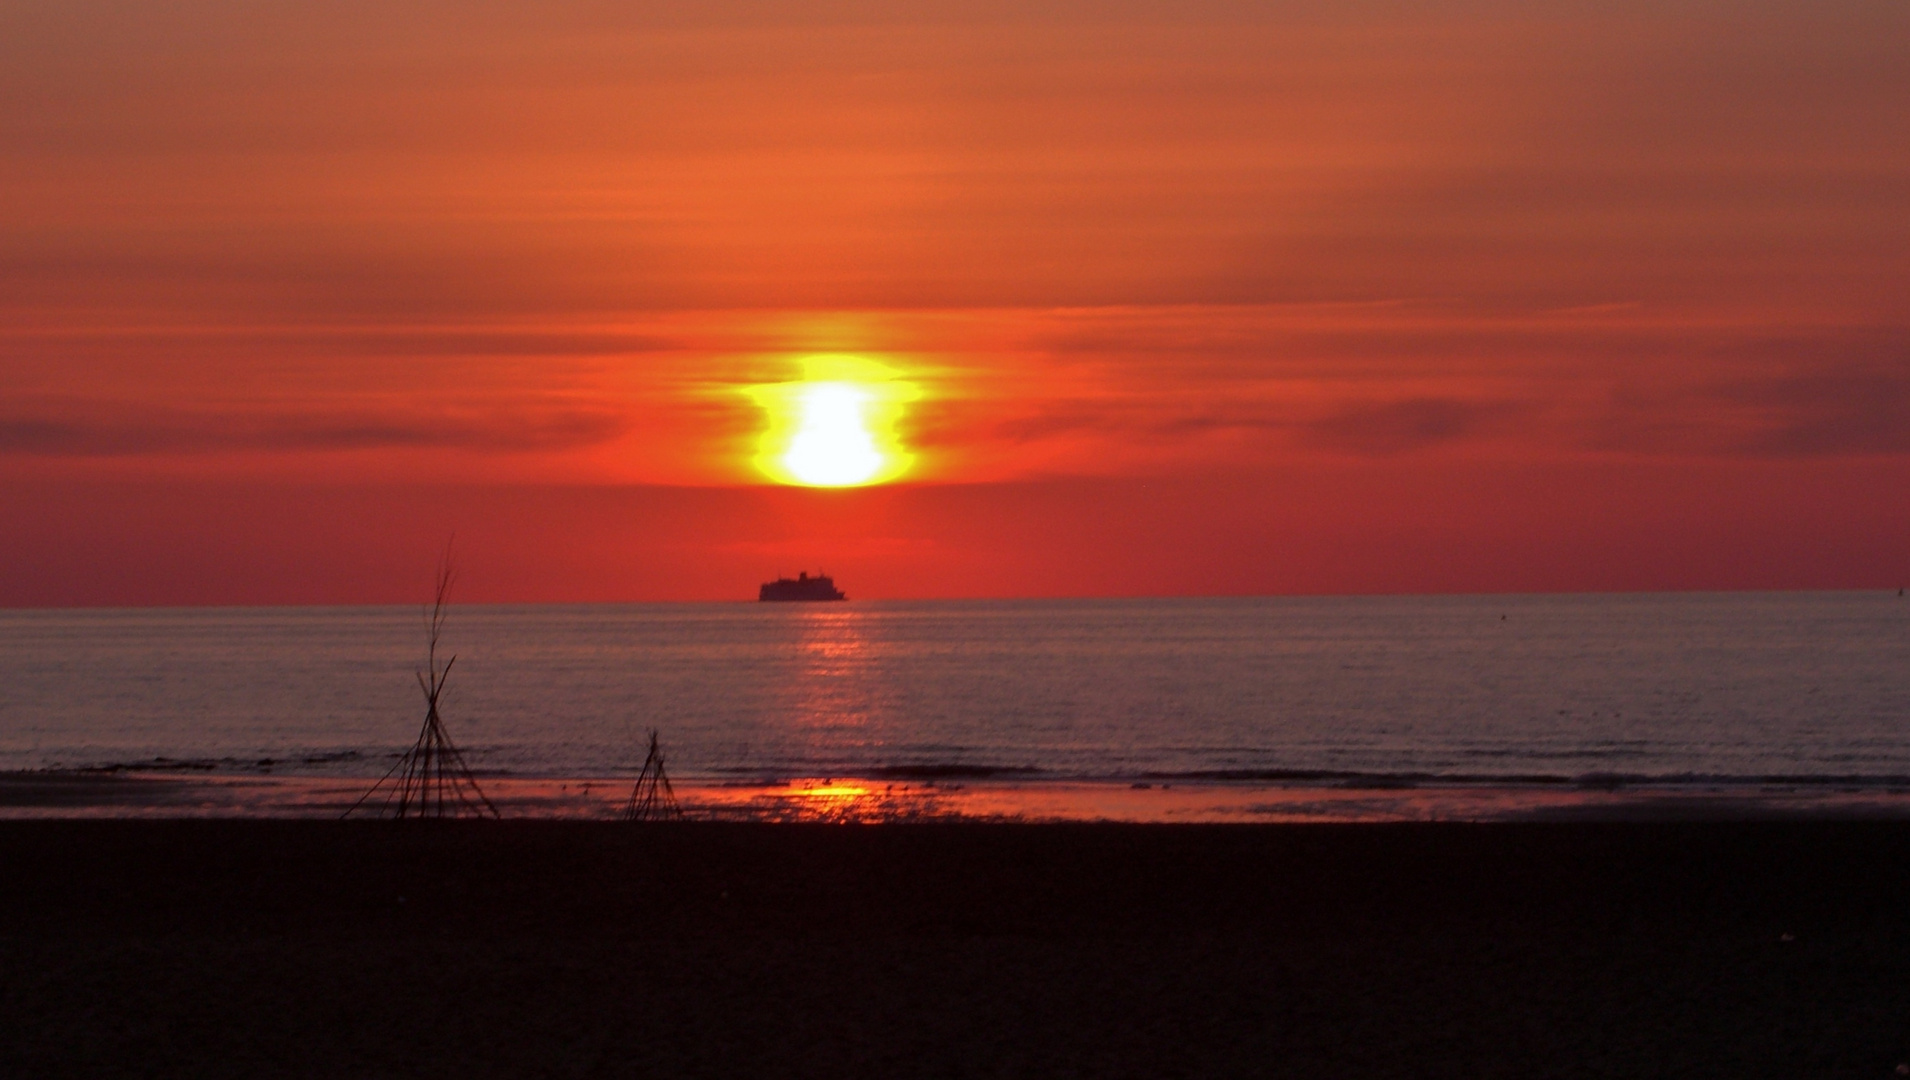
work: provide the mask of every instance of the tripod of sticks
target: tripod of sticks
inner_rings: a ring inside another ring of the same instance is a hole
[[[496,808],[484,794],[443,725],[438,705],[456,655],[439,665],[436,658],[450,588],[455,576],[447,553],[438,571],[434,601],[427,620],[427,667],[415,673],[428,705],[423,725],[414,744],[382,778],[341,816],[348,817],[383,791],[385,797],[377,803],[377,816],[390,818],[501,817]]]
[[[658,821],[681,820],[683,816],[664,768],[664,756],[660,748],[657,730],[652,730],[649,735],[648,753],[624,810],[624,819],[630,821]]]

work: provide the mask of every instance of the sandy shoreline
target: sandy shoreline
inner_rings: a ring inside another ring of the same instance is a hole
[[[1,1074],[44,1076],[1589,1076],[1890,1076],[1910,1045],[1910,825],[1881,822],[1310,826],[934,825],[863,827],[535,822],[398,824],[219,820],[0,822]]]
[[[1186,823],[1190,824],[1365,823],[1431,821],[1631,821],[1815,819],[1910,821],[1910,791],[1822,785],[1651,786],[1475,785],[1378,786],[1245,783],[986,782],[897,782],[886,778],[812,777],[772,782],[678,782],[676,792],[688,818],[707,821],[896,823],[934,821]],[[371,781],[356,777],[81,772],[0,772],[0,819],[87,818],[220,818],[325,819],[338,817],[364,794]],[[506,818],[607,821],[619,817],[631,783],[628,778],[577,777],[553,778],[485,777],[484,789]]]

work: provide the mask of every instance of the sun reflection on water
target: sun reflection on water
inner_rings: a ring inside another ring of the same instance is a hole
[[[806,676],[830,677],[860,674],[866,663],[869,645],[864,634],[858,612],[833,609],[825,611],[806,611],[802,613],[802,627],[798,640],[799,654],[805,663],[804,672]]]
[[[882,695],[874,662],[875,648],[866,631],[866,621],[859,612],[832,606],[827,610],[801,611],[795,644],[797,662],[794,676],[786,690],[786,709],[794,729],[809,733],[809,741],[819,760],[827,760],[835,748],[872,746],[875,731],[882,726]]]

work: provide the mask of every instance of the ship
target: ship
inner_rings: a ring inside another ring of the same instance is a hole
[[[780,578],[773,582],[765,583],[760,587],[759,602],[843,601],[847,599],[846,595],[835,587],[833,579],[824,573],[813,577],[803,570],[796,579]]]

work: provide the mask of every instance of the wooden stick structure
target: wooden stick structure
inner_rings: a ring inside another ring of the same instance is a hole
[[[624,820],[643,822],[681,820],[683,815],[665,771],[664,756],[660,748],[657,730],[652,729],[649,735],[648,753],[625,808]]]
[[[378,818],[500,817],[499,812],[483,792],[446,731],[440,714],[440,700],[456,656],[452,655],[441,667],[436,659],[450,588],[455,576],[447,550],[439,568],[433,604],[427,619],[427,667],[415,673],[428,705],[423,725],[414,744],[376,784],[340,816],[346,817],[371,803],[382,790],[384,797],[375,804]]]

